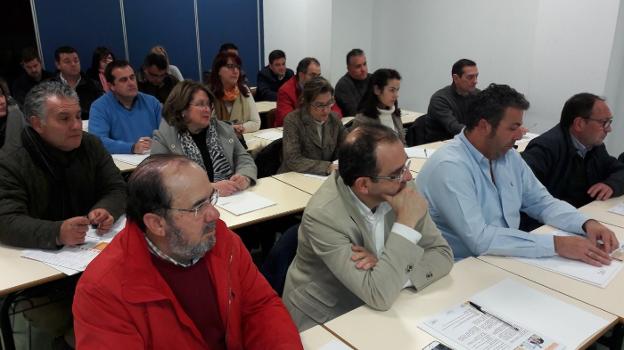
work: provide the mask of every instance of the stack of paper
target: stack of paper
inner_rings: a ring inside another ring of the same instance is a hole
[[[274,205],[277,204],[276,203],[266,198],[252,192],[247,191],[243,191],[227,197],[220,197],[217,203],[217,206],[235,215],[240,215],[257,210]]]
[[[257,132],[253,134],[253,136],[271,141],[274,141],[282,138],[283,136],[283,132],[279,130],[273,129],[265,129],[267,130],[262,130]]]
[[[85,243],[78,246],[66,246],[57,251],[39,250],[24,250],[21,256],[30,259],[40,261],[68,275],[72,275],[84,271],[87,266],[108,244],[113,239],[115,235],[125,227],[126,219],[123,215],[113,226],[109,232],[101,236],[97,234],[96,229],[90,228],[86,235]]]
[[[622,202],[609,209],[608,212],[615,213],[613,214],[623,215],[624,217],[624,203]]]
[[[151,154],[140,154],[142,155],[136,154],[113,154],[112,157],[115,161],[116,160],[133,165],[138,166],[143,160],[147,158]]]
[[[612,260],[610,265],[598,267],[590,265],[581,261],[573,260],[558,256],[544,258],[516,258],[516,259],[528,264],[584,282],[604,288],[610,283],[613,278],[617,275],[624,265],[621,261]],[[563,236],[564,235],[573,235],[562,231],[554,231],[552,234]]]
[[[435,149],[430,149],[419,146],[412,146],[414,147],[405,148],[405,152],[406,152],[408,158],[422,158],[426,159],[431,157],[431,156],[435,151]]]
[[[433,336],[457,350],[488,349],[510,350],[515,349],[573,349],[578,347],[602,328],[607,326],[609,322],[586,311],[510,279],[506,279],[470,297],[470,301],[483,309],[479,310],[465,302],[425,320],[419,327]]]

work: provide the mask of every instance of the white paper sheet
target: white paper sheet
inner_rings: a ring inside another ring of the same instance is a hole
[[[79,272],[83,271],[87,266],[125,226],[126,221],[125,214],[114,223],[109,232],[101,236],[97,234],[95,229],[91,228],[87,231],[84,244],[78,246],[70,247],[66,246],[61,249],[56,251],[27,249],[22,251],[22,257],[34,260],[40,261],[68,275],[72,275]]]
[[[333,340],[329,342],[320,347],[319,350],[350,350],[352,349],[342,342],[338,340]]]
[[[256,137],[272,141],[274,141],[280,139],[283,137],[283,132],[278,130],[272,129],[265,129],[267,130],[262,130],[257,132],[252,135]]]
[[[406,152],[408,158],[422,158],[426,159],[431,157],[431,156],[435,151],[435,149],[430,149],[419,146],[412,146],[414,147],[405,148],[405,152]]]
[[[469,300],[473,301],[495,316],[512,324],[520,329],[530,329],[532,333],[539,335],[545,340],[549,339],[557,342],[569,349],[575,349],[598,331],[608,325],[607,321],[566,302],[536,290],[520,282],[510,279],[506,279],[472,296]],[[444,320],[444,314],[463,305],[466,312],[466,303],[462,304],[438,314],[424,321],[419,327],[448,344],[456,349],[468,349],[472,347],[463,346],[456,340],[452,340],[447,337],[448,332],[439,331],[441,323],[431,322],[437,319]],[[499,332],[513,332],[511,328],[500,323],[498,327]],[[471,319],[458,319],[457,322],[469,322]],[[496,322],[490,320],[495,325],[496,327]],[[527,343],[525,348],[530,348]]]
[[[533,265],[552,272],[558,273],[577,280],[597,286],[605,289],[607,286],[620,271],[624,265],[621,261],[612,260],[611,264],[599,267],[596,267],[577,260],[573,260],[558,256],[543,258],[515,258],[518,260],[528,264]],[[560,235],[573,235],[562,231],[555,231],[551,234]]]
[[[135,154],[113,154],[112,157],[115,161],[116,160],[133,165],[138,166],[143,160],[147,158],[151,154],[141,154],[143,155]]]
[[[240,215],[271,206],[276,204],[276,203],[266,198],[249,191],[243,191],[227,197],[219,197],[217,204],[217,206],[235,215]]]
[[[313,174],[304,174],[306,173],[302,174],[307,177],[318,179],[323,181],[327,179],[328,177],[329,176],[324,176]]]
[[[622,215],[624,216],[624,202],[621,202],[607,211],[615,214]]]

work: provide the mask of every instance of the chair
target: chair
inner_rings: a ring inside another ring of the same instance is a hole
[[[297,223],[286,230],[274,245],[268,255],[260,270],[274,290],[281,296],[283,292],[286,275],[289,267],[296,254],[298,242],[298,230],[300,223]]]
[[[408,147],[424,144],[426,143],[425,126],[426,118],[429,117],[425,114],[415,120],[410,127],[406,130],[406,143]]]
[[[266,177],[271,176],[276,174],[281,164],[283,155],[282,154],[283,140],[279,139],[272,142],[260,151],[256,156],[255,161],[258,171],[258,178]]]

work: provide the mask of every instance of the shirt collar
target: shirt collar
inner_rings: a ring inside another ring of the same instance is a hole
[[[582,157],[580,158],[585,158],[587,152],[591,150],[591,148],[587,147],[580,142],[571,132],[570,135],[573,144],[576,150],[578,155]]]
[[[62,73],[59,73],[59,77],[62,83],[67,84],[65,85],[71,86],[68,82],[64,77]],[[80,84],[81,80],[81,76],[80,75],[77,81],[76,86],[78,86]]]
[[[374,221],[378,217],[383,217],[392,209],[387,202],[383,202],[379,204],[374,212],[359,199],[353,192],[350,187],[347,187],[352,198],[355,204],[356,208],[361,215],[369,221]]]
[[[200,258],[193,259],[190,263],[186,263],[180,262],[169,256],[163,252],[145,235],[144,236],[148,246],[148,250],[154,255],[179,267],[187,268],[196,264],[200,259]]]

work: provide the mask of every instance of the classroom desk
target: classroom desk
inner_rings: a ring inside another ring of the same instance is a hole
[[[65,277],[66,275],[55,269],[45,264],[38,261],[22,258],[21,255],[22,249],[10,247],[4,245],[0,245],[0,271],[2,271],[0,281],[0,297],[16,291],[22,290]]]
[[[561,275],[553,272],[547,271],[535,266],[523,263],[510,257],[486,256],[480,256],[478,259],[503,269],[517,275],[581,301],[615,315],[620,318],[620,322],[624,322],[624,304],[622,300],[624,288],[624,270],[621,271],[609,284],[605,289]],[[606,224],[616,235],[620,242],[624,241],[624,228],[619,227]],[[556,229],[545,225],[532,232],[550,232]]]
[[[330,343],[339,344],[343,345],[350,348],[352,347],[344,342],[344,341],[337,337],[328,330],[321,325],[319,325],[300,333],[301,340],[303,345],[304,349],[309,350],[318,349],[322,348]]]
[[[243,136],[247,145],[248,152],[254,156],[273,141],[268,139],[262,138],[257,136],[264,132],[271,131],[275,131],[280,133],[284,133],[282,127],[276,128],[261,129],[255,132],[251,133],[244,133]]]
[[[410,158],[411,161],[410,166],[410,170],[413,172],[418,173],[423,166],[427,160],[428,159],[422,158]],[[444,141],[437,141],[431,143],[423,144],[416,147],[422,148],[431,149],[437,149],[446,144],[445,143]]]
[[[613,225],[621,227],[624,227],[624,216],[608,212],[608,208],[609,209],[624,201],[624,195],[619,197],[614,197],[608,200],[604,201],[600,201],[596,200],[580,208],[579,207],[579,211],[596,220]]]
[[[294,172],[285,173],[274,175],[273,178],[292,186],[311,195],[315,193],[325,181],[317,177],[307,176],[306,174]]]
[[[309,194],[271,177],[266,177],[258,180],[255,186],[250,187],[247,191],[250,191],[276,202],[275,205],[244,214],[240,215],[234,215],[218,207],[221,219],[225,222],[230,229],[234,229],[275,218],[303,211],[311,196]]]
[[[127,172],[132,172],[138,166],[128,163],[118,160],[114,159],[113,160],[115,164],[122,173]]]
[[[274,101],[257,101],[255,102],[258,113],[266,113],[270,111],[271,110],[276,108],[276,102]]]
[[[338,336],[359,349],[415,349],[420,350],[435,339],[429,334],[418,328],[418,324],[425,319],[446,309],[465,301],[471,296],[484,289],[506,278],[511,278],[539,291],[590,312],[608,321],[609,326],[586,340],[586,345],[591,344],[616,323],[617,318],[613,315],[593,307],[493,266],[474,258],[467,258],[455,264],[450,274],[417,293],[409,290],[402,291],[390,310],[382,312],[363,306],[326,323],[325,326]]]

